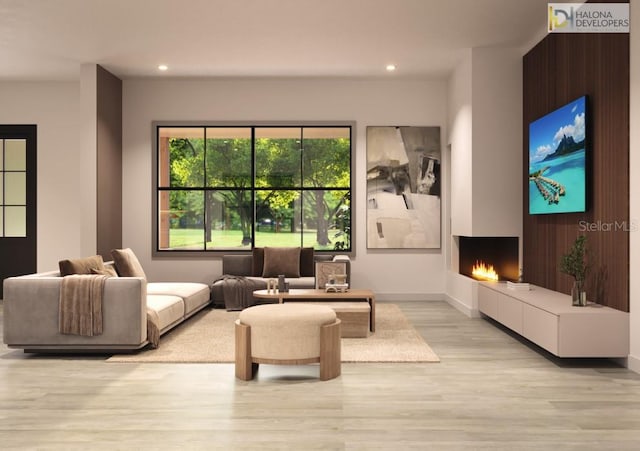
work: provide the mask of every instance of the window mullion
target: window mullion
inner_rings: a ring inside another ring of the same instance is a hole
[[[255,127],[251,127],[251,182],[250,186],[251,202],[251,210],[252,214],[251,221],[251,246],[252,250],[255,246],[256,234],[256,224],[257,220],[256,215],[256,164],[255,139],[256,141]]]
[[[207,128],[203,126],[203,134],[204,138],[203,147],[203,164],[202,162],[203,170],[203,226],[202,233],[203,243],[203,247],[206,252],[207,248],[207,237],[208,215],[208,201],[207,188],[208,184],[207,161]]]
[[[304,152],[304,128],[301,126],[300,131],[299,161],[300,171],[300,188],[299,186],[300,200],[300,246],[304,248],[304,219],[303,221],[304,213],[304,195],[303,197],[304,179],[303,154]]]

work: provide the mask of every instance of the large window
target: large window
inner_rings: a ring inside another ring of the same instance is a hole
[[[156,252],[187,252],[249,250],[253,247],[272,246],[298,246],[313,247],[319,251],[351,251],[351,201],[352,125],[317,126],[174,126],[155,124],[157,147],[154,220],[156,229],[154,248]]]

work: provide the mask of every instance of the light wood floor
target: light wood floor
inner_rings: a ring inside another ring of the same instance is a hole
[[[640,450],[640,376],[604,360],[559,361],[483,319],[469,319],[444,302],[398,303],[439,357],[442,363],[420,364],[343,364],[341,377],[327,382],[318,382],[318,366],[296,367],[261,366],[256,381],[236,381],[232,364],[106,364],[103,357],[34,357],[0,346],[0,449],[111,449],[293,449],[350,450],[354,449],[427,450]]]

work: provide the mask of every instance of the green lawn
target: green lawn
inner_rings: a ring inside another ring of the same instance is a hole
[[[204,234],[202,229],[170,229],[170,247],[174,250],[183,249],[194,250],[203,249]],[[281,232],[277,233],[271,232],[256,232],[255,242],[257,246],[261,247],[268,246],[279,247],[296,246],[300,246],[300,233],[295,233]],[[212,241],[207,243],[207,249],[250,249],[250,246],[244,246],[241,244],[242,236],[242,232],[238,230],[227,231],[217,230],[212,232]],[[333,244],[321,248],[316,245],[316,230],[306,230],[303,235],[304,246],[311,247],[318,249],[333,249]],[[330,238],[335,234],[336,230],[329,230],[329,236]]]

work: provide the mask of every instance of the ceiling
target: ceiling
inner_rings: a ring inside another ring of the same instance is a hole
[[[544,36],[548,0],[0,0],[0,80],[78,80],[82,63],[97,63],[121,78],[150,77],[441,77],[451,72],[467,48],[489,46],[510,46],[525,48]],[[394,74],[387,74],[384,67],[390,63],[398,65]],[[168,64],[169,71],[157,71],[158,64]]]

